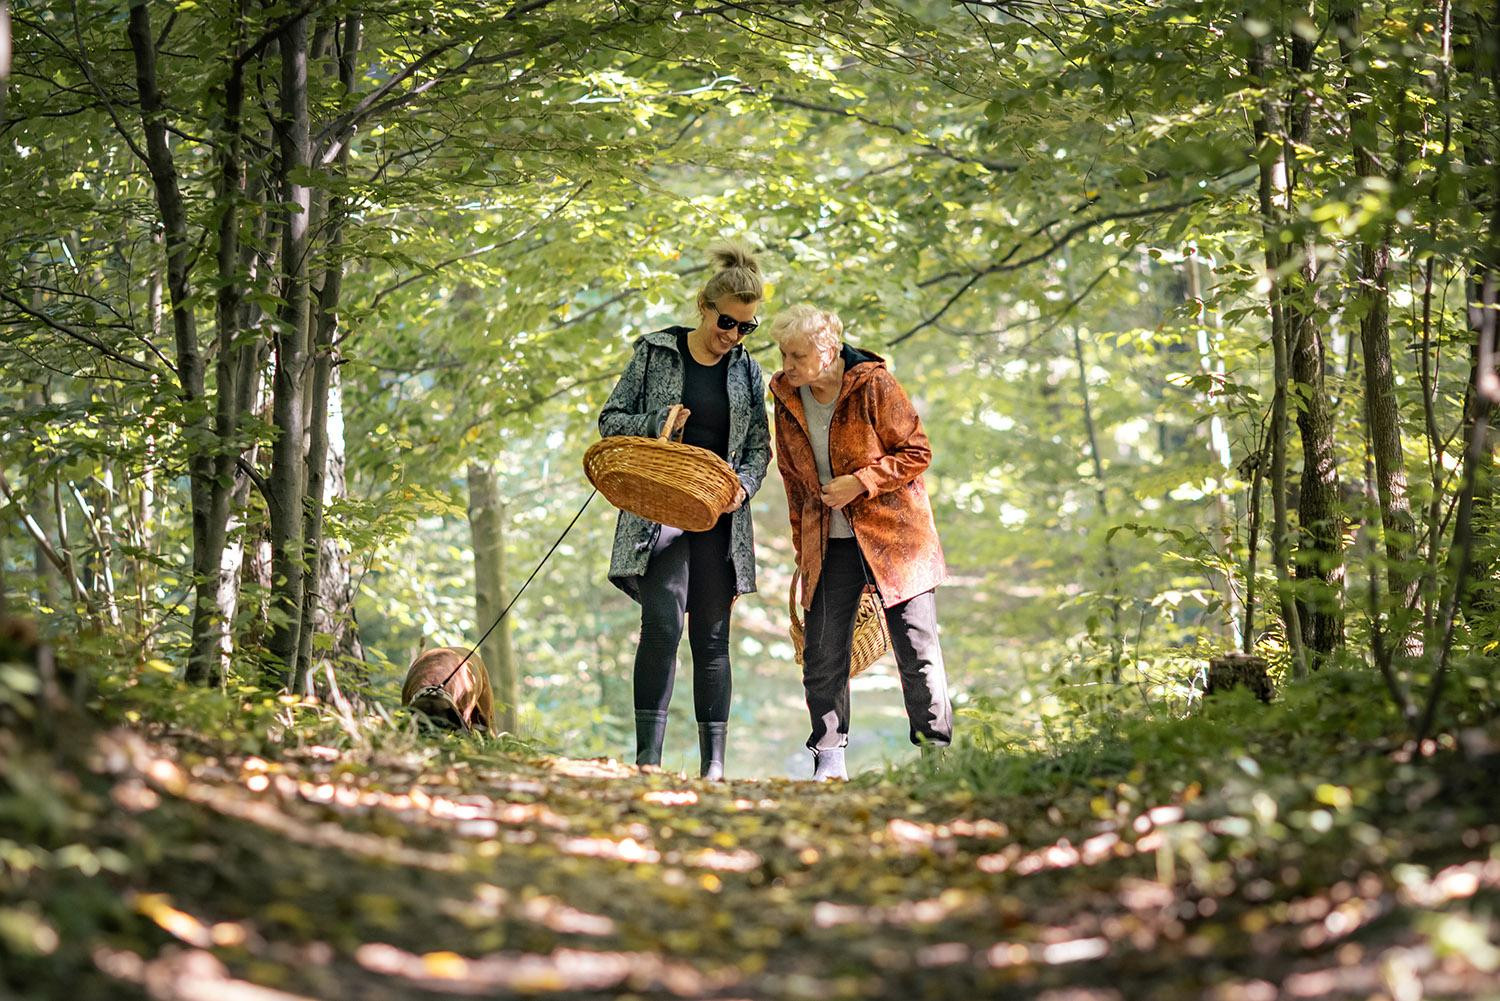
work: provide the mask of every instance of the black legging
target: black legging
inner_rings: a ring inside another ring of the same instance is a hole
[[[698,722],[728,722],[731,688],[729,634],[730,614],[735,593],[735,572],[730,560],[731,516],[725,514],[709,531],[683,533],[653,554],[638,590],[642,608],[641,633],[634,666],[635,709],[667,711],[674,684],[676,656],[686,614],[693,665],[695,714]]]

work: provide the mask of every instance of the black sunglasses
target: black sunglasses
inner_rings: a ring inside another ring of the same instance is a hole
[[[723,313],[719,313],[716,323],[718,328],[725,331],[738,327],[739,334],[743,337],[748,335],[758,328],[759,322],[755,320],[747,321],[738,321],[730,315]]]

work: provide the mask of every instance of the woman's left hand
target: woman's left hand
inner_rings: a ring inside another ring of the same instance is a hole
[[[742,485],[737,490],[735,498],[730,507],[728,508],[726,513],[731,513],[739,510],[747,499],[747,493]]]
[[[846,474],[835,478],[822,488],[821,494],[823,502],[830,508],[839,510],[866,493],[865,487],[855,476]]]

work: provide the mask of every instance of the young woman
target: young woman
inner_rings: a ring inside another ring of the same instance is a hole
[[[914,744],[945,747],[951,741],[952,717],[937,626],[934,592],[947,573],[922,475],[931,460],[930,445],[915,409],[880,357],[842,343],[843,324],[835,314],[804,304],[779,313],[770,327],[784,362],[769,384],[774,398],[777,462],[786,487],[794,546],[803,581],[804,633],[804,690],[813,728],[806,745],[813,751],[815,780],[847,779],[844,758],[849,729],[849,670],[855,615],[865,585],[872,582],[878,590],[891,636]]]
[[[685,532],[621,511],[609,571],[610,580],[641,604],[641,632],[633,670],[637,742],[636,761],[639,766],[659,766],[674,678],[676,652],[686,618],[694,672],[695,711],[699,728],[702,777],[722,779],[731,690],[729,627],[733,599],[756,589],[753,532],[748,500],[758,491],[769,463],[770,447],[761,369],[739,342],[757,327],[756,313],[764,295],[759,265],[744,245],[729,242],[712,248],[713,273],[697,296],[696,326],[674,326],[647,334],[637,341],[633,357],[600,414],[600,435],[659,435],[671,405],[683,404],[678,423],[686,443],[703,447],[726,459],[742,485],[733,509],[705,532]]]

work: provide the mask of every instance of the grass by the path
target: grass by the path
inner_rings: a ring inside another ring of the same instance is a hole
[[[619,763],[545,758],[486,742],[421,742],[401,734],[311,743],[258,741],[250,724],[213,735],[151,727],[78,729],[49,746],[0,733],[0,993],[39,998],[399,998],[432,996],[828,998],[1499,997],[1500,814],[1493,729],[1417,750],[1380,747],[1381,723],[1359,680],[1337,675],[1297,690],[1270,711],[1232,699],[1186,720],[1123,725],[1107,735],[1043,749],[962,747],[939,765],[830,787],[783,780],[710,785],[669,773],[641,777]]]

